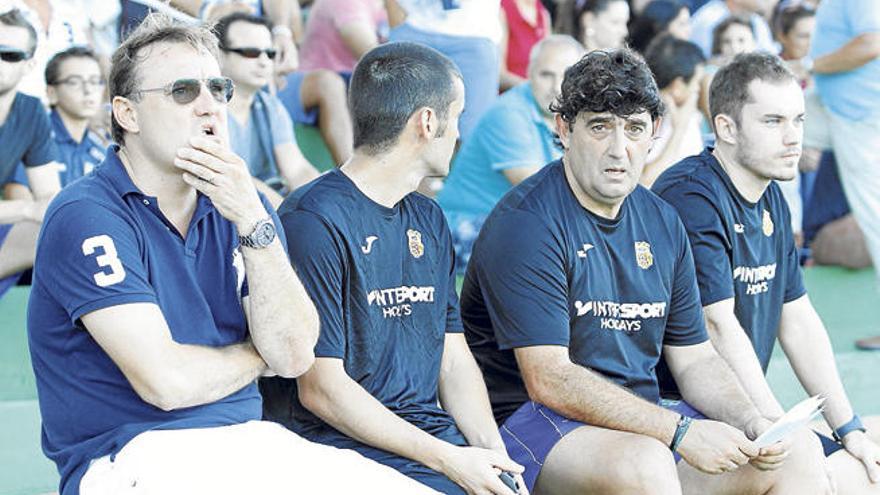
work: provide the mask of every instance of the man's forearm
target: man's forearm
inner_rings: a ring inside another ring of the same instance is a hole
[[[880,33],[867,33],[854,38],[837,50],[816,59],[811,72],[819,74],[830,74],[854,70],[880,57]]]
[[[317,312],[309,296],[290,264],[278,238],[264,250],[242,247],[249,287],[248,303],[250,332],[255,346],[271,369],[280,375],[287,377],[295,377],[306,371],[314,360],[313,348],[317,340],[319,323]]]
[[[824,407],[824,416],[831,427],[836,428],[848,422],[853,417],[853,409],[847,397],[834,361],[834,356],[830,341],[822,323],[811,304],[805,305],[801,304],[799,308],[787,308],[783,313],[783,319],[780,332],[780,342],[796,375],[809,395],[823,395],[826,399]]]
[[[473,357],[464,343],[464,350],[459,349],[448,361],[444,351],[444,364],[441,369],[439,387],[440,401],[445,410],[455,419],[457,425],[470,445],[485,448],[504,451],[505,448],[492,414],[487,391],[482,374]]]
[[[0,224],[7,224],[16,223],[24,221],[37,222],[41,221],[49,200],[44,200],[38,201],[22,199],[15,200],[0,200]]]
[[[349,377],[341,369],[335,370],[332,376],[327,376],[324,359],[319,358],[315,366],[298,380],[299,386],[299,397],[305,407],[333,427],[348,436],[362,443],[417,461],[437,471],[441,470],[443,457],[452,445],[425,432],[396,415]]]
[[[739,383],[732,370],[721,356],[714,354],[696,361],[681,373],[677,374],[675,378],[684,399],[690,404],[709,418],[716,419],[741,429],[745,430],[747,424],[763,414],[752,402]]]
[[[766,380],[764,373],[750,340],[739,324],[734,315],[730,314],[729,319],[717,321],[709,320],[707,324],[711,341],[720,356],[724,359],[742,388],[764,417],[775,418],[785,413]]]
[[[534,386],[535,390],[529,386],[529,394],[532,399],[544,404],[565,416],[594,426],[646,435],[654,438],[667,445],[672,441],[679,415],[642,399],[591,370],[570,362],[566,364],[553,363],[547,366],[541,377]]]

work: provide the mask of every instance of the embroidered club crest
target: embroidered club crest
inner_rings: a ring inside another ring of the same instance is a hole
[[[634,243],[637,263],[640,268],[647,269],[653,265],[653,255],[650,248],[650,243],[643,241],[638,241]]]
[[[764,235],[768,237],[772,235],[774,231],[774,225],[770,214],[767,210],[763,210],[763,215],[762,228]]]
[[[409,250],[412,256],[416,258],[420,258],[424,253],[424,246],[422,242],[421,234],[419,231],[412,229],[407,229],[408,244]]]

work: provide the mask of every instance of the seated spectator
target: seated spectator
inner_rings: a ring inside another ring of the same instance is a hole
[[[628,35],[628,24],[630,17],[629,5],[626,0],[582,0],[575,4],[574,18],[578,26],[578,38],[588,51],[599,49],[609,49],[623,47]]]
[[[550,104],[558,96],[565,69],[576,62],[584,53],[583,47],[573,38],[566,35],[551,35],[533,47],[529,69],[529,81],[503,94],[483,116],[469,140],[464,143],[455,158],[450,175],[438,196],[438,200],[450,222],[457,260],[456,267],[459,273],[464,273],[473,243],[485,218],[497,202],[510,188],[536,172],[545,164],[559,157],[561,152],[556,144]]]
[[[811,42],[815,28],[815,10],[806,4],[784,1],[779,3],[774,12],[773,24],[775,36],[781,46],[780,57],[787,62],[790,68],[798,77],[801,82],[802,88],[807,89],[811,82],[809,51]]]
[[[501,44],[501,54],[502,64],[500,80],[500,89],[504,91],[525,81],[527,77],[528,61],[533,46],[551,33],[551,22],[549,13],[540,0],[501,0],[502,13],[500,18],[503,36]]]
[[[805,202],[804,213],[804,245],[809,248],[810,258],[814,264],[840,266],[853,269],[869,268],[872,263],[864,235],[852,214],[841,184],[834,155],[830,151],[822,154],[812,191]]]
[[[148,17],[115,52],[110,75],[114,145],[97,171],[65,188],[48,209],[37,254],[28,318],[28,334],[43,424],[43,451],[58,465],[61,495],[121,493],[129,488],[150,493],[286,493],[293,487],[306,493],[353,493],[367,486],[382,486],[394,494],[423,493],[418,484],[356,454],[311,443],[273,423],[261,421],[262,402],[255,380],[265,373],[294,377],[306,371],[314,360],[313,347],[318,335],[318,319],[311,301],[288,263],[277,216],[249,179],[247,165],[226,145],[225,106],[232,94],[233,83],[220,75],[216,38],[204,28],[178,26],[157,17]],[[346,476],[326,476],[332,470]]]
[[[714,35],[717,25],[732,15],[743,16],[752,30],[757,48],[770,53],[777,53],[771,30],[764,16],[771,10],[767,7],[772,3],[768,0],[711,0],[695,12],[691,18],[692,30],[691,40],[699,46],[707,58],[716,55],[715,50]]]
[[[635,16],[629,28],[630,36],[630,47],[643,55],[649,44],[656,38],[665,34],[684,40],[689,40],[691,35],[690,14],[687,5],[677,0],[653,0],[647,4],[642,12]]]
[[[704,59],[701,50],[692,42],[665,35],[654,40],[649,46],[645,55],[646,62],[654,75],[666,111],[655,136],[655,141],[649,153],[639,182],[644,186],[649,188],[659,175],[673,164],[691,155],[699,154],[703,148],[701,132],[701,116],[697,108],[700,84],[702,80]]]
[[[373,49],[361,58],[351,79],[350,101],[355,124],[355,152],[352,160],[289,196],[278,211],[290,242],[290,260],[319,311],[321,326],[314,366],[296,381],[270,377],[260,384],[266,403],[266,417],[284,424],[314,441],[356,451],[445,494],[510,493],[495,471],[521,472],[522,468],[509,460],[490,411],[484,383],[463,336],[456,293],[451,238],[439,206],[414,191],[424,176],[446,175],[457,136],[456,123],[465,103],[460,74],[451,61],[433,49],[413,43],[390,43]],[[378,486],[366,492],[383,492]]]
[[[759,449],[752,441],[771,425],[737,384],[736,378],[712,346],[704,324],[688,237],[674,209],[637,183],[663,105],[647,64],[630,50],[593,51],[566,72],[561,94],[552,107],[564,155],[513,189],[492,211],[474,248],[462,291],[462,317],[470,346],[484,373],[504,441],[513,459],[525,466],[525,484],[535,493],[561,494],[608,493],[675,495],[831,493],[821,451],[813,434],[805,429],[793,435],[796,440]],[[688,402],[661,404],[656,369],[662,351]]]
[[[301,48],[301,62],[299,70],[289,75],[285,85],[279,89],[278,96],[284,104],[294,121],[298,123],[318,126],[335,163],[342,164],[351,156],[352,143],[350,114],[346,104],[346,92],[347,80],[357,60],[367,51],[385,40],[387,36],[387,18],[381,0],[317,0],[311,5]]]
[[[303,156],[296,144],[291,120],[278,98],[262,89],[269,83],[273,74],[273,59],[275,55],[268,23],[261,18],[242,13],[234,13],[219,20],[214,28],[219,41],[223,74],[232,79],[236,87],[236,92],[229,106],[228,119],[231,145],[234,151],[245,160],[258,184],[260,191],[267,195],[272,203],[277,207],[288,190],[292,190],[316,177],[319,173]]]
[[[24,76],[32,68],[38,33],[19,10],[13,9],[0,15],[0,151],[0,185],[8,182],[13,176],[20,161],[24,165],[31,190],[0,200],[0,296],[17,282],[20,272],[33,265],[37,235],[48,203],[60,188],[57,160],[57,150],[51,137],[51,124],[39,99],[19,92],[18,87]]]
[[[388,37],[392,41],[409,41],[421,43],[436,49],[451,59],[461,71],[465,87],[465,110],[459,121],[461,143],[466,142],[483,113],[489,108],[497,97],[499,85],[499,70],[494,69],[500,67],[498,48],[502,37],[500,22],[500,1],[472,0],[439,1],[431,0],[385,0],[391,30]]]

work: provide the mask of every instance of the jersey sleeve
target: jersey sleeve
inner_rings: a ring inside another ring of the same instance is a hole
[[[783,300],[786,303],[796,300],[806,294],[807,290],[804,284],[798,249],[795,243],[794,236],[791,226],[791,215],[787,203],[780,197],[780,204],[783,211],[783,220],[782,225],[785,226],[785,235],[784,242],[787,247],[784,262],[786,279]]]
[[[489,126],[485,123],[481,126],[479,139],[483,140],[483,148],[487,154],[486,158],[492,170],[499,171],[522,167],[539,167],[544,165],[546,160],[542,153],[543,147],[539,141],[540,135],[532,118],[517,110],[497,107]]]
[[[26,186],[30,186],[27,178],[27,174],[25,169],[23,163],[19,162],[14,171],[12,175],[6,183],[15,183],[20,184]]]
[[[34,167],[47,164],[54,161],[58,161],[58,152],[56,147],[55,140],[51,138],[52,134],[51,124],[48,117],[38,100],[34,102],[35,107],[31,117],[33,121],[32,133],[30,137],[31,142],[22,158],[23,166],[30,167]]]
[[[709,340],[703,316],[693,258],[686,231],[677,218],[675,222],[679,254],[677,259],[674,276],[670,307],[663,344],[675,346],[681,346],[698,344]]]
[[[732,271],[729,254],[731,246],[719,213],[708,194],[690,183],[683,183],[675,187],[666,189],[660,196],[675,208],[685,227],[692,252],[700,298],[703,307],[735,296]]]
[[[319,357],[328,357],[343,358],[346,345],[343,318],[343,301],[342,303],[344,259],[341,240],[322,219],[313,213],[302,210],[288,210],[282,214],[281,220],[287,237],[289,257],[297,274],[316,307],[320,320],[320,333],[314,354]]]
[[[501,350],[537,345],[555,345],[568,346],[570,341],[570,320],[567,301],[567,279],[563,252],[558,241],[548,227],[536,216],[528,212],[512,211],[496,217],[492,223],[485,225],[470,261],[475,263],[482,294],[499,346]]]
[[[450,230],[445,218],[438,208],[438,214],[444,255],[443,260],[443,265],[448,273],[448,286],[446,303],[446,333],[463,333],[464,331],[460,313],[460,303],[456,288],[457,286],[457,278],[455,268],[455,258],[453,245]]]
[[[61,206],[50,215],[44,223],[39,243],[35,265],[40,277],[44,279],[47,290],[65,309],[74,324],[82,315],[101,309],[123,304],[148,302],[157,303],[155,291],[149,282],[148,273],[141,254],[141,242],[133,226],[117,214],[107,208],[88,201],[75,201]]]

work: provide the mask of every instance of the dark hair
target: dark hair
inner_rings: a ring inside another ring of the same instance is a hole
[[[59,75],[62,64],[69,59],[78,58],[88,58],[98,63],[98,59],[94,51],[90,48],[86,46],[74,46],[55,54],[47,63],[44,73],[44,78],[47,85],[56,85],[59,81]]]
[[[746,27],[751,31],[754,37],[754,29],[748,17],[737,15],[730,15],[722,21],[713,29],[712,36],[712,55],[721,55],[721,39],[729,28],[734,25],[741,25]]]
[[[689,82],[694,75],[698,66],[706,61],[701,49],[694,43],[676,38],[670,35],[661,35],[652,42],[648,47],[645,54],[646,61],[654,75],[658,88],[663,89],[670,85],[675,79],[681,77],[685,82]]]
[[[367,52],[357,64],[351,78],[348,98],[352,116],[354,135],[354,148],[364,148],[368,154],[375,154],[385,151],[396,143],[410,116],[420,108],[429,107],[435,110],[440,121],[440,135],[445,131],[444,124],[451,104],[455,98],[454,79],[462,77],[455,65],[441,53],[427,46],[409,42],[396,42],[381,45]]]
[[[27,20],[20,10],[16,8],[2,14],[0,14],[0,23],[7,26],[25,28],[28,32],[30,43],[29,51],[27,52],[29,57],[33,56],[36,49],[37,41],[37,34],[35,29],[31,23]]]
[[[141,52],[151,45],[163,42],[185,44],[197,50],[207,51],[216,58],[218,57],[217,38],[206,27],[184,25],[163,14],[154,13],[148,15],[144,20],[122,43],[113,54],[109,82],[110,101],[117,96],[139,100],[138,86],[140,83],[139,66],[145,57]],[[124,130],[116,120],[115,115],[111,115],[111,131],[113,140],[120,144],[124,144]]]
[[[688,10],[688,6],[678,0],[653,0],[645,6],[641,14],[635,17],[629,30],[630,34],[630,46],[635,50],[644,54],[648,46],[654,38],[666,31],[670,23],[684,10]]]
[[[791,30],[801,19],[813,17],[817,14],[811,6],[803,4],[786,5],[786,2],[780,2],[774,10],[771,24],[776,35],[787,35]]]
[[[218,39],[220,49],[228,48],[228,33],[231,26],[237,22],[243,22],[256,25],[264,26],[267,30],[271,32],[272,26],[270,22],[265,18],[242,12],[235,12],[219,19],[214,25],[212,30]]]
[[[550,107],[551,111],[557,113],[571,126],[581,112],[593,112],[598,113],[609,112],[619,117],[623,117],[646,111],[656,120],[664,111],[657,86],[647,65],[640,55],[627,48],[610,50],[596,50],[589,53],[575,64],[566,70],[560,94]]]
[[[723,67],[715,74],[710,87],[709,100],[710,112],[713,128],[715,117],[720,114],[725,114],[733,118],[736,123],[740,123],[743,106],[752,101],[752,96],[749,90],[749,85],[752,81],[757,80],[772,83],[782,83],[788,81],[797,82],[797,78],[778,56],[762,52],[738,54],[731,62]]]
[[[579,39],[583,28],[581,20],[583,15],[588,12],[592,13],[595,15],[605,11],[611,4],[622,1],[628,4],[627,0],[576,0],[573,4],[573,23],[575,30],[573,34],[574,37]]]

